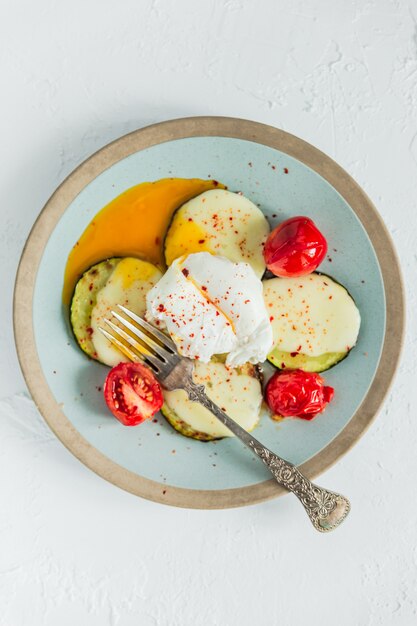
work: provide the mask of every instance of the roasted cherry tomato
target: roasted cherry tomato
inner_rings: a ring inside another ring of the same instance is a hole
[[[277,276],[284,277],[295,277],[305,275],[314,271],[324,259],[327,251],[327,243],[325,238],[310,218],[302,216],[297,216],[284,221],[271,232],[264,247],[264,254],[265,262],[269,270]]]
[[[334,395],[334,388],[324,385],[324,379],[316,373],[305,372],[301,370],[289,370],[275,373],[268,382],[265,393],[265,398],[268,405],[275,415],[284,417],[295,416],[310,420],[317,414],[323,411]]]
[[[105,381],[104,388],[104,398],[110,410],[117,419],[126,426],[132,426],[137,425],[150,418],[160,409],[163,403],[163,396],[160,384],[149,369],[142,364],[130,362],[131,363],[121,363],[111,369]]]

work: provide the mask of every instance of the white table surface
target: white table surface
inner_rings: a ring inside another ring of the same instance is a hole
[[[1,0],[0,7],[0,216],[0,626],[228,626],[270,625],[409,626],[417,623],[417,413],[416,350],[417,323],[417,5],[415,1],[390,0],[204,0],[81,0]],[[350,496],[353,510],[346,523],[332,535],[315,534],[296,499],[289,497],[242,509],[209,512],[174,509],[141,500],[110,485],[80,464],[51,434],[31,402],[16,360],[12,330],[12,291],[18,259],[32,224],[53,189],[87,156],[118,136],[147,124],[176,117],[215,114],[248,118],[278,126],[307,140],[330,155],[351,173],[376,203],[397,245],[408,290],[409,319],[405,349],[395,385],[376,422],[351,452],[320,479],[321,483]]]

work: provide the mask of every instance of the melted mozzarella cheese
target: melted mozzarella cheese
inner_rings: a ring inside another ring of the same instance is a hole
[[[269,225],[262,211],[251,201],[241,194],[222,189],[206,191],[186,203],[177,211],[167,234],[165,245],[166,265],[170,265],[176,258],[193,253],[207,251],[213,254],[223,256],[234,262],[242,262],[249,263],[257,276],[261,278],[265,270],[265,263],[263,255],[263,245],[269,233]]]
[[[360,315],[354,301],[344,287],[325,275],[312,274],[296,278],[277,278],[264,281],[264,296],[266,307],[270,315],[275,348],[287,353],[300,353],[311,356],[317,356],[327,353],[340,353],[348,351],[356,344],[360,325]]]
[[[227,353],[227,364],[233,367],[249,362],[256,363],[264,360],[272,345],[272,332],[263,300],[262,284],[248,263],[233,263],[225,258],[203,252],[176,259],[162,278],[147,295],[147,315],[150,321],[154,321],[167,328],[181,355],[208,363],[213,355]]]
[[[259,421],[260,410],[262,401],[262,389],[260,381],[256,376],[243,373],[237,369],[225,367],[222,363],[213,362],[206,364],[197,361],[194,368],[193,377],[195,383],[204,385],[207,396],[247,431],[253,430]],[[207,409],[202,404],[190,401],[185,390],[165,391],[164,397],[167,408],[174,412],[175,419],[183,421],[191,428],[198,432],[203,432],[213,437],[234,437],[233,433],[225,426]]]
[[[146,310],[146,294],[152,288],[162,275],[160,271],[152,264],[135,258],[128,257],[121,260],[111,275],[106,284],[97,294],[97,301],[92,311],[91,318],[92,338],[98,360],[110,366],[114,366],[123,361],[129,361],[129,359],[110,343],[108,339],[99,331],[100,327],[106,328],[105,319],[111,319],[111,312],[118,304],[122,304],[138,315],[143,316]]]

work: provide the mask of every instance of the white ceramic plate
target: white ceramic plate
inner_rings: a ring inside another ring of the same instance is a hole
[[[266,445],[291,462],[303,465],[303,471],[311,477],[325,469],[347,450],[372,420],[389,386],[397,364],[403,332],[403,299],[400,272],[390,239],[373,205],[352,179],[339,166],[310,145],[282,131],[252,122],[227,118],[194,118],[172,121],[139,130],[102,149],[74,171],[49,200],[30,234],[18,273],[15,298],[15,324],[18,353],[28,386],[44,417],[60,439],[81,460],[106,479],[138,495],[175,505],[208,508],[234,506],[258,501],[283,494],[264,468],[239,441],[232,439],[204,443],[181,437],[159,416],[157,423],[149,422],[137,428],[125,428],[110,416],[96,387],[102,386],[107,368],[86,358],[78,348],[69,327],[67,311],[60,301],[64,269],[69,250],[97,211],[123,191],[138,183],[171,176],[187,178],[215,178],[259,204],[272,224],[295,214],[306,214],[324,225],[329,244],[329,256],[320,269],[344,284],[355,298],[363,319],[358,345],[346,360],[324,374],[337,393],[325,413],[311,422],[290,419],[277,424],[265,416],[254,434]]]

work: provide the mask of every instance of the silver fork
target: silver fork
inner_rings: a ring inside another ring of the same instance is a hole
[[[141,361],[151,368],[160,382],[166,390],[184,389],[191,401],[199,402],[211,412],[263,461],[277,482],[298,497],[315,528],[321,532],[327,532],[336,528],[346,517],[350,510],[350,503],[344,496],[322,488],[309,481],[294,465],[286,461],[268,449],[232,419],[206,395],[204,385],[196,384],[193,380],[193,361],[178,354],[172,340],[148,322],[121,305],[117,305],[120,312],[115,311],[111,312],[119,325],[110,320],[105,320],[110,330],[99,328],[107,339],[133,361]]]

